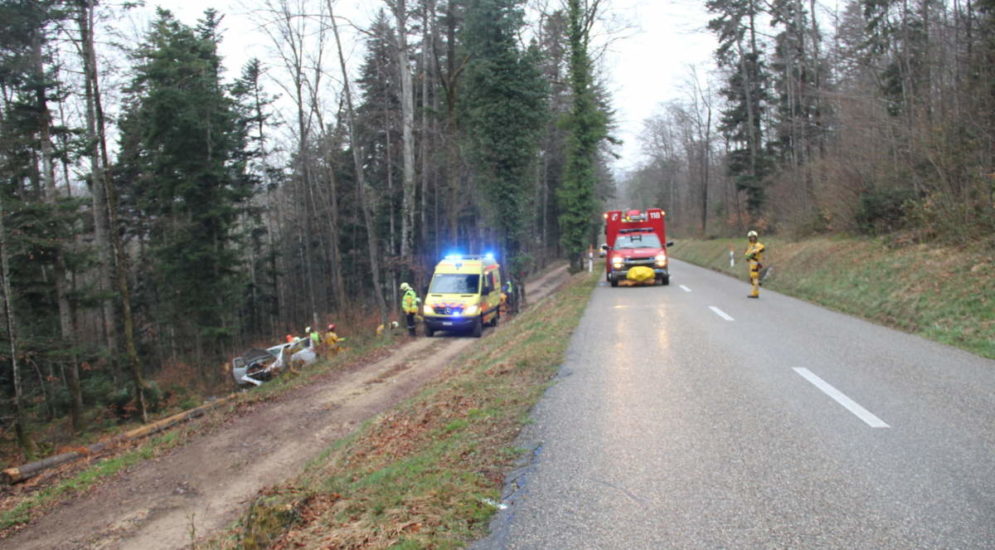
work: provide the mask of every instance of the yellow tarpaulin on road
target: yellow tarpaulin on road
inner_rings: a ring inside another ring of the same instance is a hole
[[[637,283],[641,283],[651,281],[655,279],[655,273],[652,268],[644,266],[636,266],[628,270],[626,277],[629,280]]]

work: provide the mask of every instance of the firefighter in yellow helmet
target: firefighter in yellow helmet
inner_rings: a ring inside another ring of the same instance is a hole
[[[749,298],[759,298],[760,273],[762,268],[763,255],[765,251],[765,247],[758,239],[758,233],[752,230],[747,233],[749,243],[745,253],[745,256],[749,267],[749,271],[752,288],[751,294],[748,295]]]
[[[418,312],[419,299],[413,288],[407,282],[402,282],[399,289],[404,293],[401,302],[402,309],[405,315],[408,332],[410,336],[415,336],[415,317]]]

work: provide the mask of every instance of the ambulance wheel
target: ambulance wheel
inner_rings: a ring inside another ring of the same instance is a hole
[[[613,278],[609,280],[612,287],[617,287],[619,283],[618,282],[616,279]]]
[[[433,337],[435,331],[429,326],[426,324],[424,328],[424,330],[426,337]]]
[[[483,326],[482,316],[476,318],[472,328],[472,336],[479,338],[482,334]]]
[[[665,286],[668,286],[670,283],[670,279],[669,275],[661,278],[661,284]]]

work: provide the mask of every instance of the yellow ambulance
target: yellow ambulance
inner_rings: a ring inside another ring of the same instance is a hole
[[[484,325],[497,326],[500,317],[501,287],[500,267],[492,255],[479,256],[449,255],[437,264],[423,306],[423,316],[426,336],[431,337],[437,331],[470,331],[475,338],[481,336]]]

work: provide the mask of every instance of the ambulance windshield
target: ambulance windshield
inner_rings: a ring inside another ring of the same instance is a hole
[[[433,278],[430,285],[429,293],[440,294],[474,294],[478,293],[480,276],[479,274],[444,274],[436,273]]]
[[[645,232],[647,233],[631,233],[619,235],[615,244],[615,249],[627,249],[650,248],[657,249],[662,247],[659,239],[655,233]]]

